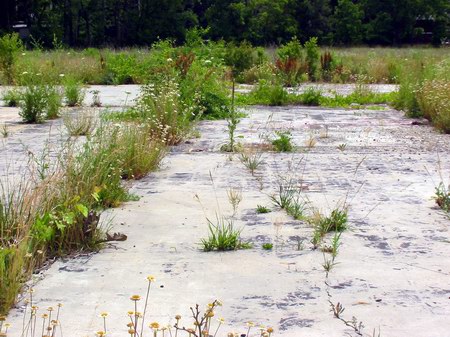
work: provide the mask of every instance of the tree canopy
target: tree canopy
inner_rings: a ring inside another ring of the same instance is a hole
[[[449,36],[450,12],[450,2],[446,0],[268,0],[2,0],[2,10],[0,14],[0,32],[10,32],[14,23],[23,22],[27,24],[34,39],[45,46],[50,45],[55,38],[69,46],[129,46],[148,45],[159,39],[172,38],[178,43],[184,42],[187,30],[193,27],[209,27],[208,37],[212,39],[221,39],[238,42],[245,40],[258,45],[280,44],[296,36],[303,42],[315,35],[321,44],[346,45],[364,44],[375,45],[396,45],[420,42],[431,42],[438,44]]]

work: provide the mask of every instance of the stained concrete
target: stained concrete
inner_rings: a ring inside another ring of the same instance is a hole
[[[236,157],[218,151],[227,138],[226,121],[204,121],[197,126],[202,136],[173,148],[158,171],[133,184],[132,192],[140,196],[139,200],[105,212],[102,216],[103,222],[128,236],[128,241],[115,243],[95,255],[58,261],[40,275],[35,276],[35,300],[41,309],[59,302],[64,303],[61,319],[65,336],[90,336],[103,325],[98,315],[102,311],[109,311],[108,324],[112,336],[121,336],[126,331],[127,311],[134,308],[128,296],[145,293],[147,274],[158,278],[151,291],[147,322],[174,323],[175,313],[187,318],[190,306],[196,303],[203,305],[217,298],[224,302],[217,315],[226,318],[229,323],[222,331],[239,330],[245,332],[244,323],[250,320],[274,327],[277,336],[341,336],[354,335],[351,329],[333,317],[329,302],[340,303],[346,308],[342,316],[349,321],[354,316],[365,325],[364,335],[372,336],[373,329],[381,329],[381,336],[449,337],[450,266],[449,219],[434,203],[432,196],[441,171],[446,180],[450,171],[450,136],[438,133],[429,126],[414,125],[399,112],[386,107],[382,110],[352,110],[299,107],[254,107],[243,110],[248,114],[238,126],[239,141],[248,146],[259,147],[264,138],[272,138],[276,130],[290,130],[297,148],[292,154],[264,153],[265,162],[253,178]],[[303,191],[303,199],[327,212],[346,201],[349,205],[349,230],[343,233],[337,263],[327,277],[323,269],[323,254],[311,246],[312,228],[306,222],[292,220],[281,210],[262,215],[255,212],[256,205],[272,206],[269,196],[276,192],[278,176],[294,178]],[[221,253],[204,253],[199,248],[200,239],[207,236],[206,216],[214,220],[215,214],[232,215],[225,192],[228,187],[242,188],[243,199],[235,217],[235,224],[242,228],[242,239],[253,243],[253,249]],[[14,326],[21,327],[22,302],[9,316]],[[275,243],[272,251],[261,250],[264,242]],[[11,141],[21,139],[22,132],[12,135]],[[37,128],[27,130],[39,139]],[[313,137],[316,143],[311,149],[307,145]],[[338,149],[339,144],[346,144],[343,152]],[[191,319],[185,318],[186,325],[190,325]]]

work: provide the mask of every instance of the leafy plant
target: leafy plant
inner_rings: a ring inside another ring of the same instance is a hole
[[[60,110],[62,103],[62,95],[59,89],[55,86],[47,86],[47,105],[46,118],[49,119],[53,119],[58,118],[60,114]]]
[[[262,246],[263,249],[266,250],[272,250],[273,248],[273,244],[271,243],[263,243]]]
[[[17,55],[23,48],[23,44],[16,32],[11,34],[6,34],[0,38],[0,66],[5,78],[7,84],[14,84],[15,66],[17,59]]]
[[[80,106],[82,105],[84,99],[85,93],[85,92],[81,85],[76,80],[69,78],[65,81],[64,86],[64,93],[66,101],[66,103],[69,107]]]
[[[316,89],[313,87],[308,87],[300,96],[300,101],[304,104],[310,106],[319,106],[321,102],[322,95],[321,91]]]
[[[19,105],[20,97],[20,91],[16,89],[10,89],[5,92],[4,92],[2,96],[2,100],[5,102],[6,106],[11,107],[15,107]]]
[[[44,114],[46,110],[48,102],[47,88],[43,85],[39,84],[30,84],[25,87],[20,96],[20,101],[19,108],[20,106],[19,114],[23,121],[27,123],[39,123],[43,122],[45,116]]]
[[[310,81],[314,81],[318,80],[319,75],[318,73],[319,69],[320,53],[318,45],[318,41],[317,37],[312,37],[305,43],[306,55],[306,60],[308,67],[308,74]]]
[[[277,152],[291,152],[293,151],[292,138],[291,133],[287,131],[277,131],[276,134],[279,137],[272,141],[272,144]]]

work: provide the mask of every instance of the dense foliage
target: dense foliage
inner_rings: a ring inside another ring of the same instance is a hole
[[[208,37],[216,40],[221,39],[238,42],[245,40],[257,45],[278,44],[288,41],[296,35],[302,43],[314,36],[318,38],[320,44],[352,45],[361,43],[386,45],[425,42],[440,43],[448,37],[450,17],[450,3],[446,0],[397,0],[276,0],[84,0],[2,0],[2,10],[0,14],[0,32],[10,31],[14,23],[24,21],[28,26],[34,39],[45,46],[50,46],[55,37],[68,46],[147,45],[159,39],[172,38],[181,43],[185,42],[187,29],[194,27],[209,27]]]

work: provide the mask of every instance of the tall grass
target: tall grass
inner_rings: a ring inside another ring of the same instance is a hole
[[[424,117],[431,121],[439,130],[446,133],[450,133],[450,58],[435,64],[428,65],[420,64],[405,71],[400,79],[400,87],[399,92],[394,104],[396,108],[405,110],[406,114],[411,117]]]
[[[193,117],[190,109],[185,109],[179,99],[180,95],[177,84],[170,81],[159,84],[159,89],[153,90],[150,86],[143,90],[140,102],[133,112],[141,118],[119,123],[104,121],[83,141],[78,141],[72,136],[57,149],[52,149],[51,157],[57,159],[50,163],[47,154],[41,156],[35,155],[30,167],[31,175],[27,176],[28,183],[22,183],[10,189],[7,183],[0,185],[0,295],[0,313],[5,313],[14,302],[23,282],[26,281],[33,269],[49,257],[62,256],[77,250],[95,250],[101,246],[103,231],[99,226],[99,215],[103,209],[117,206],[124,201],[129,200],[129,196],[123,183],[123,179],[140,179],[149,172],[156,169],[166,152],[166,144],[175,144],[180,141],[190,127]]]

